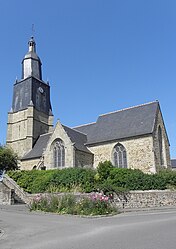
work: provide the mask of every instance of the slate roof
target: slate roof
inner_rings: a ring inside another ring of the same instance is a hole
[[[97,122],[72,128],[62,125],[63,128],[73,143],[76,149],[89,153],[91,153],[85,145],[103,142],[116,140],[131,137],[144,135],[152,133],[154,128],[155,120],[159,106],[158,100],[150,103],[121,110],[114,112],[105,114],[98,117]],[[23,157],[22,160],[36,158],[41,158],[43,151],[46,147],[49,139],[52,133],[48,133],[40,136],[32,150]]]
[[[74,143],[75,148],[81,151],[83,151],[87,153],[92,154],[85,145],[85,144],[87,141],[87,136],[84,134],[77,131],[66,126],[62,125],[62,126],[70,139],[71,139],[72,143]],[[30,151],[25,155],[23,156],[22,160],[32,159],[35,158],[39,158],[42,156],[43,152],[46,147],[49,140],[52,134],[53,133],[45,133],[47,134],[40,135],[39,139],[36,142],[34,146],[31,151]]]
[[[42,156],[43,152],[43,151],[46,147],[50,137],[53,134],[51,133],[47,133],[45,134],[39,136],[41,137],[39,137],[31,151],[27,153],[27,154],[23,156],[22,160],[24,160],[36,158],[40,158]]]
[[[51,108],[50,97],[50,86],[46,83],[43,81],[32,76],[30,76],[26,78],[15,82],[13,90],[13,97],[12,108],[13,112],[18,112],[18,111],[26,109],[30,104],[31,102],[31,100],[34,105],[36,109],[42,110],[43,113],[49,114]],[[40,106],[40,109],[37,105],[36,100],[37,99],[36,96],[37,91],[40,86],[42,86],[42,87],[46,93],[46,102],[45,107],[42,103]]]
[[[153,102],[138,106],[120,110],[115,112],[105,114],[99,116],[96,123],[81,126],[72,128],[78,131],[87,134],[87,144],[92,144],[102,142],[109,141],[126,138],[143,135],[152,133],[154,128],[155,120],[157,112],[159,105],[158,101]]]
[[[88,124],[87,124],[75,127],[73,127],[73,129],[88,135],[89,134],[93,133],[93,130],[96,125],[96,122]]]
[[[74,144],[75,148],[81,151],[88,152],[86,153],[90,153],[92,154],[87,148],[85,145],[85,144],[87,141],[87,136],[84,134],[77,131],[66,126],[62,125],[62,126],[71,140]]]
[[[171,159],[171,167],[174,169],[176,169],[176,159]]]

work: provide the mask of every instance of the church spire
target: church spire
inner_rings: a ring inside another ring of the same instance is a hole
[[[42,80],[42,74],[41,67],[42,63],[41,63],[40,59],[36,53],[36,44],[33,36],[32,36],[29,41],[28,44],[29,47],[28,52],[25,56],[22,62],[22,79],[28,78],[28,77],[32,76],[38,79]]]
[[[36,54],[36,44],[33,36],[32,36],[28,43],[29,47],[29,52],[35,52]]]

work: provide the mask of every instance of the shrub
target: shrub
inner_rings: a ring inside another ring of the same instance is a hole
[[[84,192],[88,193],[97,191],[102,192],[106,195],[114,193],[118,194],[130,190],[147,190],[156,189],[161,190],[169,188],[176,189],[176,172],[168,170],[163,170],[156,174],[146,174],[139,170],[133,169],[116,168],[112,167],[112,164],[106,161],[105,163],[100,163],[97,171],[92,169],[74,168],[67,168],[60,170],[51,170],[41,171],[37,170],[27,171],[9,171],[8,175],[14,179],[20,187],[22,187],[25,191],[29,193],[58,192]]]
[[[61,214],[76,214],[75,205],[76,207],[76,197],[74,195],[68,194],[70,195],[65,195],[60,198],[57,212]]]
[[[95,194],[88,198],[84,198],[79,202],[77,204],[76,211],[77,209],[77,214],[88,215],[105,215],[118,212],[117,211],[117,209],[111,205],[109,201],[109,197],[99,194]]]
[[[150,190],[155,189],[162,190],[167,189],[167,186],[176,186],[176,172],[165,170],[167,171],[162,171],[156,174],[146,174],[139,170],[134,169],[127,169],[113,168],[110,172],[110,174],[107,180],[114,186],[126,189],[127,190]]]
[[[78,187],[82,189],[82,192],[90,192],[94,189],[94,185],[95,179],[94,181],[95,171],[91,169],[73,168],[66,168],[68,169],[63,169],[58,172],[56,170],[55,172],[52,179],[51,183],[56,186],[58,186],[58,185],[73,191],[75,186],[80,186]]]
[[[79,190],[81,192],[90,192],[94,191],[95,180],[94,177],[96,172],[95,171],[90,169],[74,168],[65,168],[67,169],[58,170],[54,170],[40,171],[36,170],[28,171],[12,171],[7,174],[14,179],[20,187],[22,187],[26,192],[31,193],[55,192],[74,192]]]
[[[96,175],[96,179],[100,181],[102,181],[106,180],[109,176],[110,172],[113,168],[113,166],[111,162],[109,161],[104,161],[106,162],[101,162],[98,164],[97,171],[98,174]]]
[[[78,201],[76,201],[76,197],[74,195],[68,194],[61,197],[53,196],[48,196],[43,197],[40,195],[35,198],[34,199],[31,205],[31,210],[39,210],[47,212],[53,212],[61,214],[66,214],[87,215],[102,215],[106,214],[117,213],[117,209],[111,205],[111,204],[108,197],[101,194],[97,194],[91,195],[92,196],[86,198],[82,198]]]
[[[97,186],[97,191],[104,194],[104,195],[109,197],[111,201],[112,200],[114,199],[114,196],[115,194],[119,196],[120,195],[128,192],[128,190],[122,187],[117,186],[110,180],[106,180],[108,181],[105,181],[102,183],[98,185]]]
[[[53,172],[52,170],[42,171],[34,170],[30,170],[32,171],[12,171],[8,172],[8,175],[14,179],[20,187],[22,187],[26,192],[31,193],[40,193],[45,192],[45,191],[51,180]]]

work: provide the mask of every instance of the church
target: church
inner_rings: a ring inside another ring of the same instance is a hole
[[[161,168],[169,168],[171,163],[170,159],[169,142],[159,102],[156,101],[100,115],[94,123],[86,124],[75,127],[70,127],[63,125],[59,120],[54,128],[53,125],[53,116],[50,98],[50,88],[49,83],[42,80],[42,64],[40,59],[36,52],[36,43],[32,36],[28,43],[28,51],[22,62],[22,76],[21,80],[16,80],[13,87],[13,93],[12,108],[8,114],[7,135],[7,146],[9,146],[18,154],[20,161],[20,169],[24,170],[41,169],[60,169],[68,167],[89,167],[96,168],[100,162],[104,162],[105,160],[109,160],[113,163],[114,167],[124,168],[139,169],[146,173],[155,173]]]

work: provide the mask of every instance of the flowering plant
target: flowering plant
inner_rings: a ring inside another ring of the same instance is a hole
[[[31,210],[39,210],[47,212],[53,212],[61,214],[65,214],[92,215],[101,215],[105,214],[116,213],[117,211],[115,207],[113,207],[109,201],[109,197],[101,193],[93,193],[88,197],[84,197],[78,200],[76,200],[76,196],[72,194],[62,196],[46,195],[44,196],[39,194],[34,198],[32,203],[31,206]]]
[[[102,193],[93,193],[90,197],[91,200],[94,201],[99,201],[97,200],[101,201],[105,201],[105,202],[109,201],[109,197],[105,195]]]

